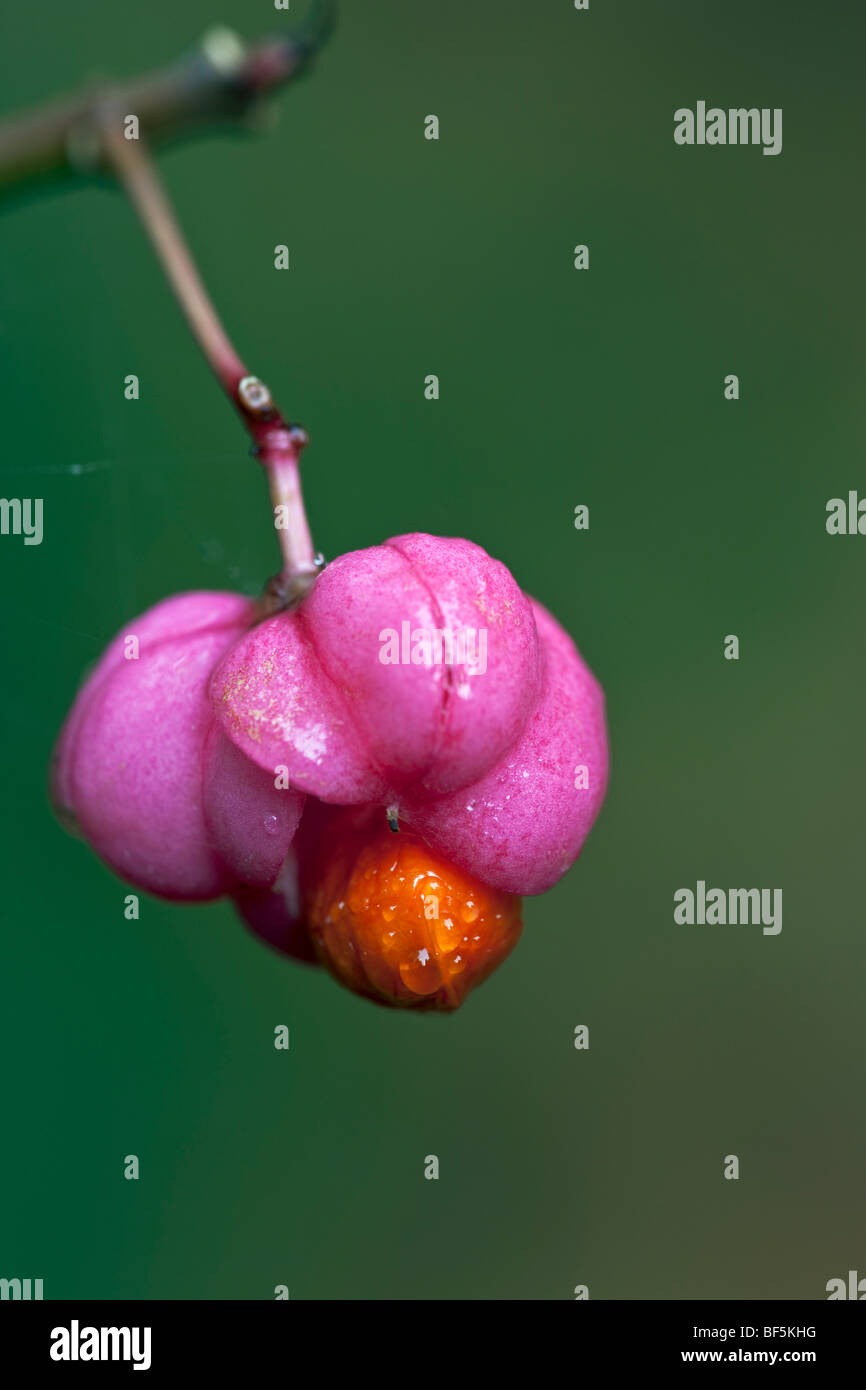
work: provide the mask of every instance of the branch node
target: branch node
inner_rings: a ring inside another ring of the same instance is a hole
[[[239,383],[237,389],[238,398],[245,409],[250,413],[256,416],[265,416],[274,410],[273,400],[266,385],[257,376],[246,376]]]

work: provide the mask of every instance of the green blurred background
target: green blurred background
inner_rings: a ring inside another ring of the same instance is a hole
[[[826,535],[825,502],[866,484],[863,460],[863,8],[853,3],[597,0],[582,14],[567,0],[347,0],[337,34],[312,75],[280,96],[278,122],[257,137],[199,139],[160,156],[162,169],[206,278],[243,355],[312,436],[303,476],[315,540],[328,557],[410,529],[469,536],[502,560],[570,629],[607,691],[614,768],[608,802],[579,863],[548,896],[528,902],[523,942],[505,966],[452,1018],[382,1011],[259,946],[223,903],[191,909],[143,898],[140,922],[123,919],[124,886],[54,822],[43,787],[52,742],[83,671],[123,622],[172,591],[203,586],[257,590],[277,562],[265,487],[240,426],[210,380],[128,207],[115,191],[85,186],[5,201],[1,209],[2,495],[45,498],[44,544],[2,537],[3,916],[0,1276],[43,1277],[46,1297],[268,1299],[281,1283],[298,1299],[568,1299],[582,1282],[596,1299],[823,1298],[827,1279],[866,1268],[864,1161],[863,538]],[[218,21],[252,39],[302,18],[243,0],[118,5],[107,0],[6,7],[1,30],[3,112],[46,99],[94,74],[129,75],[176,58]],[[784,108],[784,153],[674,146],[673,110],[697,103]],[[700,878],[715,886],[783,887],[784,930],[675,926],[672,893]],[[289,244],[292,270],[273,270],[274,244]],[[573,270],[574,244],[590,245],[590,272]],[[740,662],[722,659],[725,634],[740,636]],[[723,377],[740,375],[741,400],[723,400]],[[125,374],[141,376],[141,400],[123,399]],[[140,1156],[141,1180],[123,1180],[125,1154]],[[290,1053],[272,1047],[278,1023],[291,1027]],[[440,116],[439,143],[422,138],[427,113]],[[426,374],[440,375],[441,400],[424,400]],[[573,1049],[575,1025],[590,1026],[590,1051]],[[590,531],[574,531],[576,504],[590,506]],[[739,1182],[721,1176],[728,1153],[740,1156]],[[422,1177],[429,1153],[440,1157],[439,1183]]]

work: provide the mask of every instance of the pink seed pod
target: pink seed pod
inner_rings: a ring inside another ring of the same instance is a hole
[[[541,893],[554,884],[576,859],[604,799],[608,768],[603,692],[569,638],[548,612],[523,594],[505,567],[469,541],[410,535],[342,556],[326,568],[297,610],[277,614],[251,629],[225,651],[209,682],[214,714],[227,738],[262,769],[286,766],[292,785],[329,804],[390,806],[436,850],[498,890],[521,895]],[[424,635],[446,632],[462,640],[463,661],[436,661],[424,647]]]
[[[251,930],[277,950],[301,960],[314,960],[310,913],[315,902],[317,953],[344,982],[415,978],[406,968],[377,966],[369,942],[394,938],[357,910],[352,920],[366,943],[363,971],[348,965],[355,947],[328,924],[329,884],[356,883],[355,855],[386,893],[389,847],[385,818],[409,832],[417,848],[399,862],[423,861],[426,844],[434,876],[451,863],[478,898],[500,905],[513,925],[501,938],[513,945],[520,910],[510,902],[549,889],[576,860],[604,798],[609,770],[603,692],[570,639],[546,609],[522,593],[507,569],[473,542],[414,534],[342,556],[324,569],[297,605],[262,619],[252,601],[231,593],[185,593],[156,605],[116,637],[82,687],[57,743],[52,792],[61,819],[76,826],[104,861],[128,881],[162,897],[193,901],[228,895]],[[406,899],[402,909],[423,925],[421,906]],[[452,1001],[464,995],[455,985],[442,993]],[[338,812],[356,806],[360,820]]]

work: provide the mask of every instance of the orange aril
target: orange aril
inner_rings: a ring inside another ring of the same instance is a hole
[[[305,920],[319,958],[339,980],[353,990],[390,1005],[441,1010],[455,1010],[471,990],[489,975],[517,943],[521,928],[521,898],[494,890],[433,852],[425,842],[404,827],[394,834],[380,812],[373,816],[350,812],[334,815],[318,844],[304,886]]]

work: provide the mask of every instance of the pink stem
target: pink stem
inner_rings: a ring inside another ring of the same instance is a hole
[[[228,337],[205,288],[155,166],[141,140],[127,140],[113,111],[101,122],[105,152],[138,213],[188,323],[221,386],[235,405],[254,443],[254,451],[267,473],[283,560],[283,572],[268,585],[268,608],[288,606],[305,592],[319,568],[305,512],[298,465],[301,453],[308,440],[304,430],[287,422],[274,405],[267,387],[256,377],[250,375]]]

